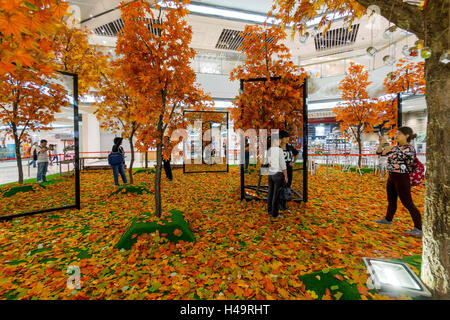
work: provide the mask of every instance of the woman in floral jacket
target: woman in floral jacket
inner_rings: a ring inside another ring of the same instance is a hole
[[[421,214],[413,202],[411,195],[410,173],[414,170],[413,166],[416,155],[415,148],[410,144],[411,140],[415,139],[417,136],[410,127],[401,127],[397,130],[396,137],[397,145],[391,148],[385,137],[380,137],[380,143],[376,153],[387,157],[387,170],[389,173],[386,190],[387,190],[388,205],[386,217],[375,222],[381,224],[392,224],[392,220],[397,208],[397,198],[400,197],[401,202],[408,210],[414,223],[414,228],[406,233],[416,235],[422,235],[422,229]]]

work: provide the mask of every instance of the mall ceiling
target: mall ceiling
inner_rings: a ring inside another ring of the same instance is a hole
[[[247,24],[256,24],[255,20],[264,19],[273,4],[272,0],[195,0],[190,3],[201,10],[190,14],[187,19],[193,30],[192,47],[199,51],[211,52],[220,55],[238,56],[239,38],[235,36],[242,32]],[[305,43],[301,43],[298,34],[291,40],[289,29],[287,39],[285,43],[291,51],[294,61],[304,66],[322,62],[342,59],[352,57],[365,56],[365,50],[372,45],[378,48],[388,50],[391,44],[411,36],[398,29],[391,38],[387,39],[383,37],[384,30],[389,27],[388,21],[379,16],[374,21],[374,29],[368,26],[369,21],[366,16],[356,23],[350,32],[343,28],[343,19],[337,19],[333,22],[330,32],[323,37],[319,34],[315,37],[309,37]],[[121,0],[72,0],[71,4],[80,8],[82,25],[87,27],[94,32],[93,42],[111,48],[115,47],[117,31],[123,26],[120,15],[120,10],[116,9]],[[310,24],[309,32],[313,31],[314,23]],[[220,10],[220,16],[216,13]]]

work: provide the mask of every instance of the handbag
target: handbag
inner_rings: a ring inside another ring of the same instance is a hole
[[[124,160],[123,155],[119,152],[111,152],[108,156],[108,163],[111,167],[112,166],[123,164]]]
[[[416,156],[414,159],[413,167],[413,171],[410,174],[410,182],[411,186],[418,186],[423,182],[425,174],[425,169],[423,163],[420,162]]]

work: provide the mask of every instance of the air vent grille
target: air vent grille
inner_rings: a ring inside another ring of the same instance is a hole
[[[101,26],[94,29],[94,33],[97,35],[103,36],[116,37],[122,30],[124,26],[124,22],[122,18],[118,19]],[[155,19],[150,19],[146,18],[147,23],[148,23],[147,27],[154,35],[159,36],[161,35],[161,29],[154,26],[160,24],[161,24],[161,20]]]
[[[236,51],[242,46],[244,38],[240,35],[244,32],[238,30],[224,29],[223,30],[215,47],[217,49],[229,50]],[[265,41],[269,43],[273,43],[273,37],[271,37]],[[245,33],[244,36],[245,38]]]
[[[350,30],[347,28],[340,28],[334,29],[327,31],[324,36],[322,33],[317,34],[314,38],[315,45],[316,51],[324,51],[330,49],[342,47],[350,45],[355,43],[357,36],[359,28],[359,24],[354,24],[356,25],[352,25]]]

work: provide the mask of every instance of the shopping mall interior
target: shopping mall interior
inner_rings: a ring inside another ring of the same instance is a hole
[[[255,308],[285,300],[433,300],[449,298],[448,149],[448,49],[448,22],[443,17],[449,5],[447,0],[9,0],[0,2],[0,300],[189,300],[191,311],[176,303],[163,310],[169,320],[199,313],[196,300],[255,300]],[[283,306],[272,313],[277,316],[287,310]]]

